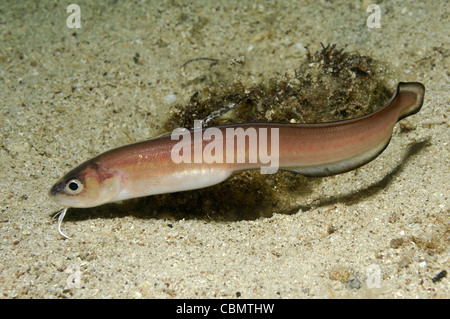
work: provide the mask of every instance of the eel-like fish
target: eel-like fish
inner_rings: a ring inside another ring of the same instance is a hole
[[[327,176],[341,173],[358,168],[376,158],[389,144],[394,126],[398,121],[419,111],[423,103],[425,88],[420,82],[399,83],[393,97],[380,109],[373,113],[354,119],[334,122],[313,124],[249,123],[233,124],[193,130],[176,130],[171,134],[121,147],[108,151],[89,160],[72,170],[63,177],[51,188],[49,195],[55,202],[65,207],[59,218],[58,228],[61,234],[60,224],[68,208],[73,207],[84,208],[127,199],[158,194],[196,189],[213,185],[223,181],[236,171],[260,168],[262,173],[271,173],[279,169],[292,171],[307,176]]]

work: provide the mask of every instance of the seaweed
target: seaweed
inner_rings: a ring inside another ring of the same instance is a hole
[[[193,93],[187,105],[173,105],[169,119],[162,125],[165,130],[170,131],[178,127],[193,128],[194,120],[204,120],[204,127],[223,124],[249,122],[312,123],[335,121],[357,117],[373,112],[389,99],[390,93],[384,78],[386,70],[382,63],[371,57],[354,52],[346,52],[345,48],[338,48],[336,44],[325,46],[321,43],[321,49],[312,54],[307,47],[306,58],[300,63],[298,68],[274,77],[263,83],[259,83],[245,88],[237,74],[232,75],[233,83],[218,82]],[[299,199],[312,191],[313,185],[320,182],[321,178],[308,178],[289,172],[281,171],[273,175],[262,175],[257,171],[247,171],[236,174],[221,184],[198,190],[153,196],[145,199],[145,206],[158,212],[169,212],[173,217],[184,218],[188,217],[221,220],[233,220],[252,219],[277,213],[285,213],[294,211]],[[235,72],[236,65],[244,63],[244,59],[232,59],[224,72]]]

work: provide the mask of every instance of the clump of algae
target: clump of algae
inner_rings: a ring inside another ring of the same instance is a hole
[[[259,83],[245,88],[238,76],[234,76],[234,82],[220,81],[194,93],[186,105],[175,105],[171,111],[171,115],[163,126],[167,132],[179,127],[193,128],[194,120],[204,120],[204,127],[223,124],[249,122],[308,123],[328,122],[358,117],[372,112],[381,107],[391,96],[384,79],[385,71],[383,64],[371,57],[352,52],[346,52],[344,48],[339,48],[335,45],[322,45],[321,49],[312,54],[309,49],[305,59],[301,61],[298,68],[272,78],[265,83]],[[272,175],[261,175],[259,170],[237,173],[223,183],[208,188],[184,192],[152,196],[144,199],[147,208],[161,212],[169,212],[174,218],[205,218],[217,220],[232,220],[253,219],[263,216],[270,216],[275,213],[287,213],[295,211],[300,199],[312,191],[313,184],[320,182],[320,178],[307,178],[291,172],[281,171]],[[231,68],[225,68],[225,72],[229,72]]]

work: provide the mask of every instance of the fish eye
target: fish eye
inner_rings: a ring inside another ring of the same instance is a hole
[[[66,184],[65,188],[65,192],[71,195],[76,195],[80,193],[83,189],[83,185],[79,179],[76,178],[69,180]]]

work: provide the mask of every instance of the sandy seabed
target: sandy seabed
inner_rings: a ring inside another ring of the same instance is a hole
[[[8,1],[0,3],[0,298],[404,298],[450,298],[449,276],[433,280],[441,271],[450,271],[449,232],[450,157],[449,152],[449,1],[385,1],[380,4],[381,14],[380,28],[368,28],[366,8],[371,2],[364,1],[281,1],[271,4],[265,1],[195,1],[191,4],[175,1],[152,1],[146,4],[124,1],[78,1],[81,11],[81,29],[68,29],[66,6],[56,1],[17,2]],[[52,215],[61,209],[48,198],[47,193],[52,184],[72,167],[105,150],[157,134],[173,103],[185,103],[195,90],[201,88],[202,62],[183,72],[179,65],[198,56],[225,59],[245,56],[249,83],[254,83],[294,68],[306,53],[305,44],[314,50],[320,48],[320,42],[337,44],[375,57],[388,64],[392,72],[392,88],[400,81],[419,81],[426,86],[425,103],[420,113],[404,120],[396,127],[389,147],[379,158],[358,170],[324,179],[305,199],[307,209],[292,213],[239,221],[209,221],[205,218],[169,219],[155,212],[128,213],[129,203],[114,204],[95,210],[70,210],[62,228],[74,239],[66,240],[58,235]]]

